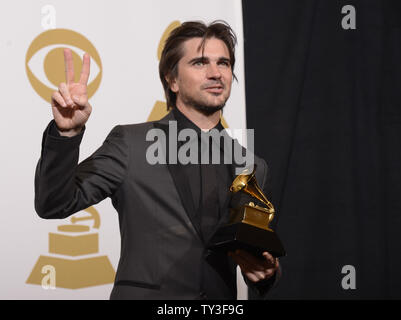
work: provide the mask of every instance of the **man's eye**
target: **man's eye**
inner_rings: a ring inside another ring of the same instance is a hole
[[[221,64],[219,65],[227,66],[228,68],[229,64],[227,61],[223,61],[219,63]]]
[[[203,61],[197,61],[193,63],[195,64],[193,65],[198,66],[202,66],[204,64]]]

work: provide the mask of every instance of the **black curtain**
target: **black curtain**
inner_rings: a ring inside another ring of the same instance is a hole
[[[401,74],[401,1],[357,0],[267,0],[261,1],[243,1],[247,119],[247,127],[255,129],[255,153],[267,160],[272,172],[273,202],[278,212],[274,221],[275,229],[287,249],[287,256],[281,259],[283,275],[278,287],[271,292],[270,299],[382,299],[401,298]],[[340,11],[345,5],[353,5],[356,13],[356,29],[343,30],[341,22],[345,14]],[[355,268],[356,289],[344,290],[342,280],[350,273],[342,274],[342,268],[348,264]]]

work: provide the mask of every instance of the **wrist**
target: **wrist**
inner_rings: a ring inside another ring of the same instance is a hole
[[[83,127],[79,127],[67,130],[60,130],[57,126],[57,129],[60,135],[66,137],[72,137],[77,135],[82,132]]]

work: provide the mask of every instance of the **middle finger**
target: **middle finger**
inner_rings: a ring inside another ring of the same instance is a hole
[[[238,253],[242,258],[246,260],[250,263],[256,267],[257,265],[258,267],[258,268],[263,270],[267,268],[271,268],[274,264],[269,260],[261,259],[263,258],[258,258],[251,254],[245,251],[241,250],[237,250],[236,253]]]
[[[244,259],[241,255],[234,253],[232,257],[235,261],[241,268],[246,270],[246,272],[251,273],[256,276],[259,280],[261,280],[265,279],[266,275],[265,270],[258,265],[255,265],[251,263],[246,259]]]
[[[67,104],[67,105],[71,107],[73,104],[73,102],[70,95],[67,85],[65,83],[61,83],[59,87],[59,91],[61,94],[63,98]]]
[[[64,48],[64,54],[65,68],[66,80],[67,84],[75,83],[74,82],[74,73],[73,58],[71,49],[66,48],[65,50]]]

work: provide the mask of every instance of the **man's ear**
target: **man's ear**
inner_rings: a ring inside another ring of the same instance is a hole
[[[169,85],[171,91],[175,93],[179,92],[178,91],[178,87],[176,79],[168,76],[166,76],[165,79]]]

